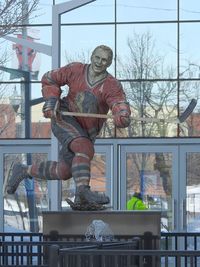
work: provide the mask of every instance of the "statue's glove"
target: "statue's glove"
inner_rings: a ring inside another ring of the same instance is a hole
[[[130,108],[128,104],[129,103],[122,102],[121,103],[117,103],[117,104],[113,106],[112,111],[112,112],[114,116],[114,121],[115,125],[119,128],[124,128],[129,126],[130,122]]]
[[[58,103],[59,101],[58,99],[54,97],[49,97],[51,98],[46,99],[42,110],[45,118],[51,118],[55,117],[58,107]]]
[[[129,126],[130,122],[130,118],[129,113],[125,111],[121,111],[121,112],[115,115],[114,117],[114,121],[115,125],[119,128],[124,128]]]

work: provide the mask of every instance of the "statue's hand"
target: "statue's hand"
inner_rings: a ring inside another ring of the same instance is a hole
[[[122,128],[128,127],[130,123],[130,114],[126,111],[122,111],[120,112],[116,114],[115,114],[114,118],[114,122],[117,127]]]
[[[48,111],[44,111],[43,114],[45,118],[53,118],[54,116],[54,111],[52,110],[46,110]]]

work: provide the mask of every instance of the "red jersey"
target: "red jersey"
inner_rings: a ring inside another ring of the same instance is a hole
[[[44,98],[47,99],[50,97],[55,97],[60,98],[61,94],[61,86],[68,85],[69,89],[67,96],[62,99],[67,102],[68,110],[72,112],[92,113],[107,114],[110,108],[112,110],[113,105],[119,102],[126,102],[126,97],[121,85],[121,83],[110,74],[108,72],[106,77],[99,81],[94,84],[89,83],[88,75],[88,71],[89,65],[80,63],[72,63],[70,64],[55,70],[47,72],[42,79],[42,93]],[[96,136],[102,128],[105,119],[80,117],[76,117],[77,120],[83,129],[84,129],[88,132],[89,136]]]

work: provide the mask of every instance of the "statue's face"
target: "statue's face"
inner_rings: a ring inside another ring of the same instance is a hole
[[[106,50],[99,48],[95,50],[91,57],[91,65],[92,69],[96,74],[100,74],[105,72],[107,68],[111,65],[111,61],[109,57],[109,53]]]

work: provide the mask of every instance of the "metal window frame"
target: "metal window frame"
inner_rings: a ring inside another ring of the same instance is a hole
[[[97,0],[78,0],[74,1],[75,0],[55,5],[52,6],[52,69],[56,69],[56,68],[60,67],[60,29],[61,25],[60,23],[61,15],[69,11],[90,3],[95,1]],[[51,181],[50,186],[50,198],[54,199],[55,200],[51,202],[50,209],[53,210],[60,210],[61,208],[61,183],[58,181]],[[51,159],[53,160],[57,160],[58,158],[58,142],[54,135],[52,133],[51,140]]]

